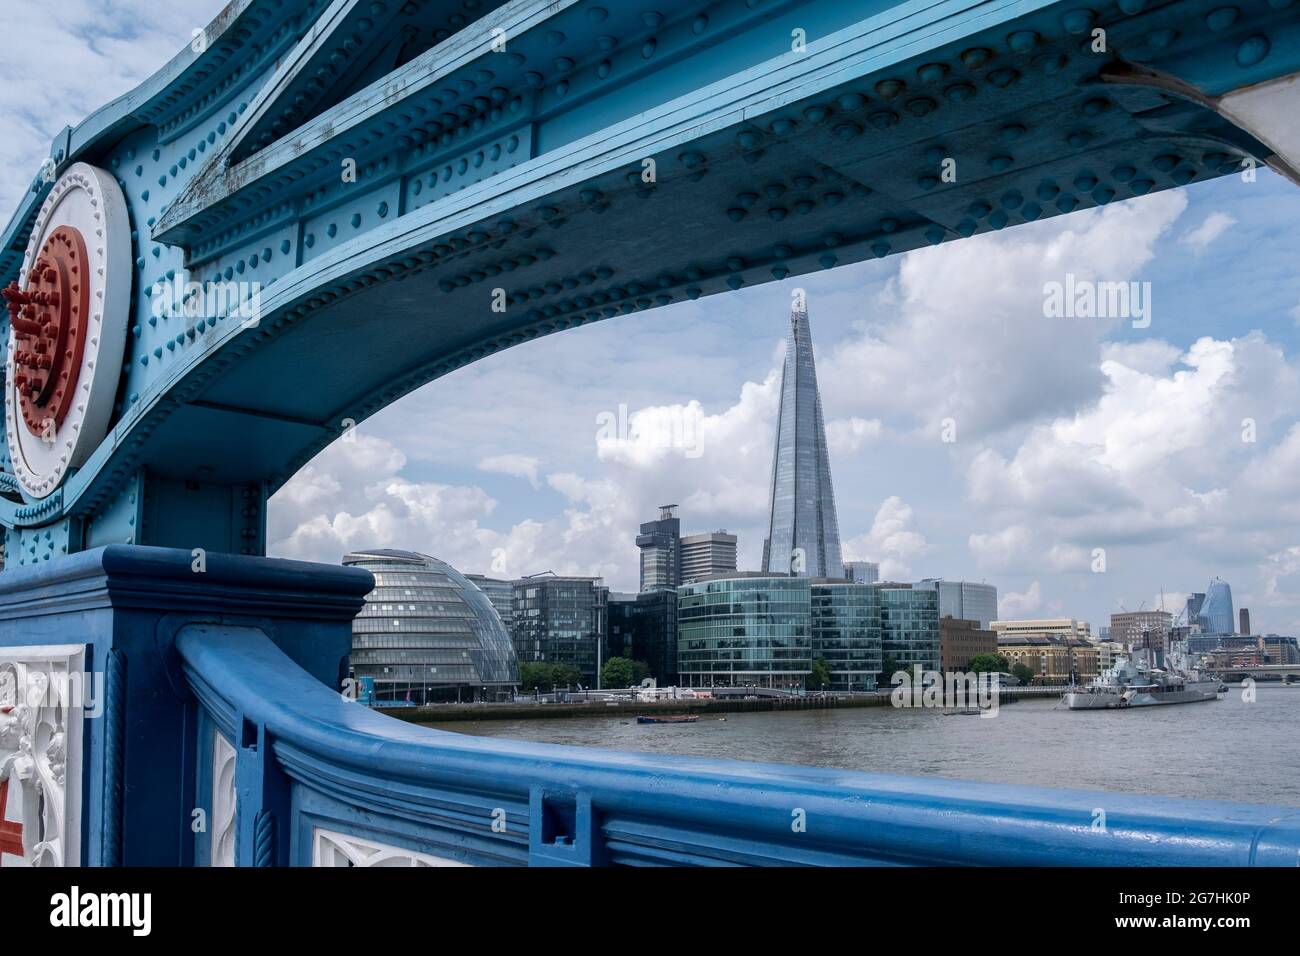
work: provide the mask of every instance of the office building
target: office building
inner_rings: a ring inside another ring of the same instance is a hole
[[[1062,636],[1080,640],[1091,640],[1091,631],[1089,622],[1074,619],[1057,618],[1053,619],[999,620],[990,623],[989,627],[998,635],[1000,643],[1002,637],[1037,636]],[[1116,637],[1112,625],[1112,638]]]
[[[688,583],[707,577],[737,571],[737,536],[722,530],[714,532],[684,536],[680,540],[680,583]]]
[[[1194,592],[1187,598],[1185,606],[1185,615],[1184,615],[1186,626],[1191,627],[1199,628],[1199,624],[1200,614],[1206,598],[1206,594],[1201,592]]]
[[[1097,677],[1100,660],[1099,647],[1089,641],[1061,634],[1018,634],[999,638],[997,652],[1007,658],[1010,665],[1024,664],[1034,670],[1033,685],[1066,685],[1072,683],[1085,683]]]
[[[1129,647],[1124,644],[1106,640],[1102,640],[1096,644],[1098,655],[1098,664],[1099,672],[1104,671],[1114,666],[1119,659],[1129,657],[1131,652]]]
[[[936,589],[939,593],[939,616],[977,621],[980,628],[987,629],[998,616],[997,607],[997,590],[995,586],[983,583],[926,578],[913,587]]]
[[[1220,652],[1227,654],[1257,652],[1261,655],[1260,659],[1269,664],[1286,665],[1300,663],[1300,644],[1295,637],[1273,634],[1263,635],[1203,635],[1191,642],[1189,652],[1210,655]]]
[[[844,573],[822,408],[818,387],[807,311],[793,310],[783,367],[780,405],[774,448],[769,497],[770,512],[768,534],[764,544],[762,569],[766,573],[791,573],[810,577],[843,578]]]
[[[673,588],[681,583],[680,521],[673,513],[677,505],[662,505],[659,519],[641,524],[636,543],[640,551],[640,592],[646,592]]]
[[[864,561],[844,561],[846,579],[858,583],[870,584],[879,582],[880,576],[880,562]]]
[[[561,576],[548,572],[515,580],[513,585],[514,617],[513,635],[516,652],[521,663],[549,663],[570,666],[581,672],[583,686],[594,687],[603,657],[607,631],[607,590],[599,577]]]
[[[634,594],[610,593],[608,600],[608,638],[605,658],[620,656],[645,663],[659,686],[669,686],[677,684],[677,592],[672,589]]]
[[[810,582],[807,578],[751,572],[740,572],[679,587],[678,591],[678,664],[680,684],[690,687],[751,687],[795,690],[803,687],[810,672],[812,655]]]
[[[832,684],[824,689],[839,692],[864,692],[876,689],[882,658],[881,589],[870,584],[840,580],[813,579],[810,584],[812,643],[812,659],[825,659],[830,671]]]
[[[1227,583],[1216,577],[1209,585],[1204,602],[1200,609],[1198,620],[1203,631],[1210,634],[1234,634],[1236,624],[1231,589]]]
[[[887,657],[895,670],[919,665],[926,671],[938,670],[940,658],[938,596],[935,590],[912,590],[908,584],[865,584],[847,580],[746,572],[734,572],[678,588],[678,671],[682,686],[745,686],[794,690],[806,687],[813,661],[824,658],[831,673],[830,691],[861,692],[888,683],[889,674],[881,674]]]
[[[1295,637],[1273,634],[1263,635],[1263,640],[1266,651],[1269,655],[1271,663],[1285,665],[1300,664],[1300,644]]]
[[[371,570],[376,583],[354,621],[350,666],[355,679],[372,678],[376,700],[431,701],[507,698],[519,680],[517,660],[510,637],[488,597],[472,582],[448,564],[430,556],[404,551],[380,549],[347,554],[342,563]]]
[[[1159,653],[1167,652],[1169,648],[1170,633],[1173,623],[1173,615],[1169,612],[1158,610],[1113,612],[1110,618],[1110,636],[1112,640],[1137,648],[1147,647]]]
[[[911,670],[918,666],[924,671],[937,671],[940,667],[940,646],[938,593],[935,589],[914,588],[909,584],[888,583],[879,585],[881,594],[882,655],[888,661],[892,661],[897,670]],[[888,683],[892,675],[885,672],[881,681]]]
[[[1243,607],[1239,611],[1239,632],[1242,636],[1251,634],[1250,614],[1249,609]]]
[[[1234,668],[1246,668],[1266,666],[1272,663],[1265,651],[1254,645],[1247,645],[1242,647],[1228,648],[1219,648],[1208,653],[1205,658],[1206,667],[1212,671],[1222,671]]]
[[[940,669],[943,673],[968,671],[972,659],[978,655],[997,653],[997,634],[983,627],[978,620],[956,618],[951,616],[942,616],[939,621],[940,647]]]
[[[509,580],[492,578],[479,574],[465,574],[466,578],[474,583],[488,598],[493,607],[501,618],[503,625],[508,633],[512,633],[513,619],[513,582]]]

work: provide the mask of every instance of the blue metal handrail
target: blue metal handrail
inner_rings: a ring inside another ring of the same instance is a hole
[[[1300,808],[1013,786],[735,761],[654,755],[473,737],[410,725],[348,701],[301,670],[257,628],[190,624],[176,638],[185,673],[209,717],[234,740],[240,740],[237,724],[246,722],[262,731],[292,784],[354,809],[356,823],[371,832],[380,819],[406,821],[409,847],[473,863],[867,864],[1000,865],[1295,865],[1300,858]],[[493,832],[493,813],[509,821],[504,832]],[[303,835],[303,820],[293,820],[292,832]],[[241,816],[260,808],[240,806]],[[292,859],[306,861],[299,847]]]

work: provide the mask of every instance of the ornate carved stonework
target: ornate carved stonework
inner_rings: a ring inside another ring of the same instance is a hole
[[[0,647],[0,867],[80,865],[80,836],[83,710],[84,645]]]
[[[212,800],[211,807],[211,865],[215,867],[233,867],[235,863],[235,843],[237,804],[235,773],[236,769],[236,750],[219,731],[213,730]]]
[[[313,848],[312,865],[316,867],[459,867],[470,865],[461,862],[417,852],[409,849],[383,844],[356,836],[345,834],[316,827],[313,831]]]

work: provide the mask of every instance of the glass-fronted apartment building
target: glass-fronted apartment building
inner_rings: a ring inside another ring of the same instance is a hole
[[[491,578],[480,574],[466,574],[466,578],[474,583],[488,598],[490,602],[501,618],[507,633],[512,633],[513,623],[513,580]]]
[[[828,690],[844,692],[870,691],[876,688],[882,665],[881,588],[867,583],[813,580],[810,585],[812,638],[812,659],[825,658],[831,673],[831,685]]]
[[[519,680],[517,660],[508,632],[486,595],[476,585],[445,562],[419,553],[382,549],[348,554],[342,563],[369,569],[377,582],[354,621],[350,668],[355,679],[373,679],[375,700],[399,700],[421,703],[430,701],[492,699],[508,696]]]
[[[620,656],[645,663],[659,686],[671,686],[677,684],[677,593],[671,589],[637,594],[610,594],[608,600],[608,637],[606,657]]]
[[[513,585],[513,640],[519,660],[526,663],[542,662],[572,666],[580,672],[585,686],[595,687],[607,630],[607,590],[599,577],[559,576],[548,573],[516,580]]]
[[[689,687],[756,687],[794,690],[803,687],[811,668],[812,653],[810,584],[808,579],[757,572],[739,572],[732,575],[698,581],[678,588],[678,667],[680,684]]]
[[[866,561],[844,561],[845,578],[854,582],[870,584],[879,582],[880,574],[880,562]]]
[[[939,616],[976,621],[981,629],[988,629],[991,622],[998,619],[997,586],[979,582],[958,581],[930,578],[913,585],[916,589],[929,588],[939,591]]]
[[[926,588],[914,588],[907,584],[890,584],[881,585],[882,654],[893,661],[898,668],[910,670],[919,665],[924,670],[938,671],[940,667],[939,591]],[[891,675],[886,674],[883,681],[887,684]]]
[[[825,659],[831,674],[830,691],[859,692],[874,690],[879,685],[887,632],[884,617],[887,590],[877,585],[839,579],[738,572],[698,581],[678,588],[678,670],[683,687],[756,687],[795,690],[807,687],[814,660]],[[938,667],[938,617],[935,591],[892,598],[895,654],[903,667],[915,659],[931,670]]]

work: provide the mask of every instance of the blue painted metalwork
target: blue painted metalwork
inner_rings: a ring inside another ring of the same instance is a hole
[[[28,568],[9,568],[0,574],[0,648],[76,643],[88,645],[88,668],[106,675],[103,716],[85,719],[83,818],[81,826],[84,862],[90,865],[186,864],[194,861],[190,811],[204,805],[195,794],[202,766],[198,716],[173,646],[176,633],[195,620],[259,628],[321,686],[338,686],[340,669],[351,645],[351,621],[374,584],[371,574],[357,569],[280,560],[212,554],[203,573],[194,572],[191,552],[116,544]],[[255,845],[252,812],[242,823],[249,828],[249,854]]]
[[[654,9],[590,0],[485,0],[471,10],[457,0],[233,0],[202,37],[139,88],[55,137],[47,165],[0,237],[0,286],[15,278],[52,180],[79,161],[111,171],[126,197],[132,265],[128,340],[108,436],[50,495],[31,497],[0,450],[0,515],[11,569],[0,575],[0,647],[81,642],[107,678],[106,720],[87,720],[81,846],[85,863],[212,863],[212,846],[189,829],[192,809],[211,809],[213,742],[225,739],[236,753],[235,861],[248,866],[310,863],[316,826],[473,863],[1295,863],[1300,842],[1298,811],[586,751],[436,734],[381,717],[334,694],[355,614],[373,579],[362,571],[264,559],[266,498],[342,431],[422,384],[494,352],[554,332],[707,295],[957,239],[1224,174],[1257,160],[1300,182],[1296,163],[1226,118],[1222,95],[1300,72],[1300,23],[1291,0],[1123,0],[1081,6],[1073,0],[659,0]],[[1106,810],[1107,830],[1092,829],[1096,807]]]
[[[321,825],[438,856],[474,863],[759,864],[1294,865],[1300,845],[1300,809],[918,779],[820,769],[671,757],[518,742],[433,731],[384,717],[336,694],[299,669],[257,628],[197,624],[182,629],[176,639],[186,676],[205,710],[226,734],[237,737],[239,720],[256,724],[259,739],[270,739],[277,767],[292,783],[294,862],[306,863],[307,829]],[[493,833],[493,809],[505,809],[506,832]],[[1105,831],[1094,829],[1097,807],[1105,810]],[[791,825],[804,819],[805,832]]]
[[[450,0],[403,3],[344,0],[240,0],[208,28],[206,52],[186,51],[142,87],[58,136],[50,155],[57,169],[85,160],[112,170],[128,198],[136,270],[130,336],[113,431],[81,469],[45,500],[0,501],[11,559],[26,564],[109,543],[148,543],[253,554],[265,551],[265,498],[343,430],[420,385],[488,354],[545,334],[709,294],[964,237],[1234,171],[1247,156],[1297,172],[1214,110],[1219,93],[1300,70],[1300,31],[1291,0],[1222,7],[1215,0],[1079,5],[1048,0],[871,0],[668,0],[651,9],[581,0],[481,3],[471,14]],[[173,310],[176,283],[260,285],[257,325],[230,315],[236,302]],[[38,180],[0,242],[0,282],[12,279],[46,183]],[[957,182],[942,180],[943,159],[956,160]],[[1106,53],[1093,52],[1094,30],[1106,30]]]

